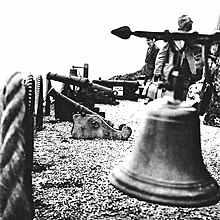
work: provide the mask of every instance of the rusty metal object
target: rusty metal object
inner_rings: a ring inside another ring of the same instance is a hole
[[[59,104],[57,107],[61,107],[66,109],[66,111],[63,115],[62,113],[64,112],[60,111],[57,111],[55,112],[60,114],[56,115],[54,116],[56,117],[65,120],[72,121],[72,115],[76,113],[94,114],[97,114],[101,112],[97,112],[93,111],[86,107],[73,100],[62,94],[58,92],[53,88],[52,87],[48,93],[48,95],[53,97]]]
[[[92,111],[94,111],[95,107],[95,103],[118,104],[115,99],[115,92],[111,89],[91,82],[86,78],[79,77],[71,75],[68,77],[56,74],[48,73],[46,78],[49,80],[54,80],[63,83],[61,94],[67,97],[76,103],[80,104],[86,107]],[[67,104],[67,106],[63,105],[62,99],[58,98],[55,101],[55,117],[63,120],[72,121],[72,114],[77,113],[76,104],[75,106],[71,104]],[[104,117],[105,112],[97,112]],[[48,101],[48,95],[47,98]]]
[[[93,83],[92,82],[88,88],[90,90],[97,91],[101,91],[103,92],[110,97],[115,97],[116,94],[114,90],[113,92],[113,90],[109,88],[98,84]]]
[[[137,100],[139,97],[136,93],[137,89],[138,91],[139,85],[140,85],[138,81],[117,80],[116,80],[93,80],[92,82],[96,84],[97,84],[110,88],[114,91],[115,94],[114,94],[117,98],[118,99],[132,100],[137,101]]]
[[[90,139],[101,138],[99,139],[127,140],[130,136],[132,132],[131,128],[125,125],[121,126],[120,129],[116,129],[110,126],[103,118],[98,115],[90,114],[83,116],[80,114],[74,114],[73,117],[73,127],[71,133],[74,139]]]
[[[122,126],[118,129],[113,128],[113,124],[109,121],[104,118],[100,115],[99,109],[95,109],[95,111],[93,111],[86,107],[72,100],[66,96],[58,92],[53,88],[52,87],[48,93],[48,95],[52,96],[57,102],[58,99],[60,104],[61,102],[64,107],[69,110],[69,114],[67,116],[69,121],[73,121],[72,135],[74,138],[81,139],[91,139],[98,138],[113,139],[126,140],[130,137],[131,133],[131,128],[125,125]],[[64,116],[62,114],[62,117],[66,117]],[[71,119],[68,118],[71,117]]]
[[[69,75],[69,77],[57,74],[54,74],[49,72],[46,77],[46,79],[66,83],[77,86],[84,87],[88,87],[90,84],[90,82],[88,78],[84,78],[71,75],[70,77]]]
[[[146,116],[143,122],[142,128],[135,147],[129,157],[122,163],[114,168],[109,177],[112,184],[121,191],[131,196],[146,201],[166,205],[185,207],[198,207],[216,204],[220,199],[220,189],[216,181],[211,176],[207,170],[202,158],[200,138],[200,126],[199,115],[195,108],[191,107],[187,101],[183,102],[175,100],[170,101],[166,98],[162,98],[150,102],[146,107]]]
[[[68,92],[70,95],[64,94],[66,95],[70,98],[78,102],[83,102],[84,105],[87,106],[91,105],[91,103],[97,103],[112,104],[114,105],[119,104],[116,100],[116,92],[111,89],[111,88],[90,82],[88,78],[81,77],[75,76],[72,74],[68,77],[57,74],[48,73],[46,78],[48,79],[46,80],[53,80],[64,83],[63,88],[66,86],[69,87]],[[70,89],[70,84],[74,88]]]
[[[93,83],[90,82],[88,78],[79,77],[75,76],[72,76],[72,75],[68,77],[64,76],[58,74],[48,73],[46,78],[50,80],[53,80],[65,83],[72,85],[77,86],[91,90],[99,91],[103,91],[108,95],[113,97],[115,94],[115,92],[111,89],[107,87]]]

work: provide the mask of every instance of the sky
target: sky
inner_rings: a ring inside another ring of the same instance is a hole
[[[35,77],[38,75],[45,77],[48,72],[55,73],[68,76],[70,70],[72,66],[83,66],[86,62],[89,66],[89,78],[91,81],[100,77],[103,79],[108,79],[113,76],[136,72],[144,65],[144,61],[147,49],[146,39],[133,36],[127,40],[121,39],[111,34],[111,30],[115,29],[122,26],[129,26],[132,31],[162,31],[166,30],[177,31],[177,20],[180,15],[187,14],[193,19],[193,30],[203,34],[211,34],[217,23],[220,12],[220,5],[219,0],[165,0],[155,0],[151,1],[145,0],[18,0],[0,0],[0,66],[1,82],[11,74],[17,71],[23,72],[24,76],[31,74]],[[82,76],[82,68],[78,71]],[[161,42],[157,42],[159,47]]]

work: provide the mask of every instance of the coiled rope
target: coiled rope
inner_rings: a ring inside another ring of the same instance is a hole
[[[25,87],[22,82],[22,78],[21,73],[17,72],[10,77],[7,81],[4,87],[1,99],[2,104],[1,127],[0,126],[1,131],[0,135],[1,140],[0,153],[0,220],[28,220],[32,218],[31,208],[25,192],[24,185],[24,177],[25,155],[24,144],[25,146],[24,129],[24,120],[26,111],[25,100],[25,96],[26,92]]]

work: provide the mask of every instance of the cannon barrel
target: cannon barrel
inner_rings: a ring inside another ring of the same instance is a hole
[[[75,86],[86,87],[87,87],[91,84],[88,78],[84,78],[75,76],[68,76],[70,77],[57,74],[49,73],[48,73],[46,77],[49,80],[53,80],[65,83],[68,83]]]
[[[137,100],[138,97],[137,96],[135,93],[138,89],[140,84],[139,83],[138,81],[119,80],[118,80],[93,80],[92,82],[97,84],[111,88],[116,94],[117,99],[124,99],[133,100]]]
[[[96,83],[90,83],[89,87],[88,88],[93,90],[102,91],[106,94],[111,97],[113,97],[117,95],[117,92],[112,90],[112,89],[106,86],[101,85]]]
[[[92,82],[96,84],[101,84],[99,85],[105,86],[111,88],[114,86],[124,86],[128,87],[135,88],[135,90],[137,90],[139,86],[139,85],[138,81],[134,81],[122,80],[93,80]]]
[[[65,83],[68,83],[75,86],[79,86],[80,87],[98,91],[103,91],[103,92],[111,97],[113,97],[117,94],[114,93],[116,92],[111,89],[107,87],[93,83],[90,82],[88,78],[73,76],[65,76],[57,74],[49,73],[48,73],[46,77],[49,80],[53,80]]]
[[[46,94],[51,96],[56,100],[60,100],[65,103],[68,104],[69,104],[73,107],[80,113],[92,114],[96,114],[98,113],[94,112],[88,108],[84,106],[79,104],[79,103],[74,101],[66,96],[58,92],[53,88],[51,88],[48,92],[48,94]]]

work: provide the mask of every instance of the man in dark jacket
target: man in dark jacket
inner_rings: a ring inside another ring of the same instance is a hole
[[[189,86],[194,83],[201,78],[204,64],[202,54],[202,47],[193,43],[189,42],[185,42],[184,40],[175,40],[170,42],[166,42],[164,46],[160,50],[157,56],[155,63],[154,76],[160,78],[164,81],[169,81],[168,77],[169,77],[172,70],[178,71],[178,76],[181,76],[182,80],[181,86],[180,84],[181,89],[179,89],[180,94],[177,95],[179,100],[185,100],[188,90]],[[188,15],[183,15],[178,18],[178,33],[187,33],[191,31],[193,22]]]
[[[148,47],[146,56],[145,60],[145,64],[143,68],[142,69],[142,74],[145,75],[144,85],[146,85],[146,82],[152,78],[155,66],[155,63],[156,57],[159,51],[159,49],[155,44],[153,39],[151,39],[147,38],[146,40],[149,47]]]

